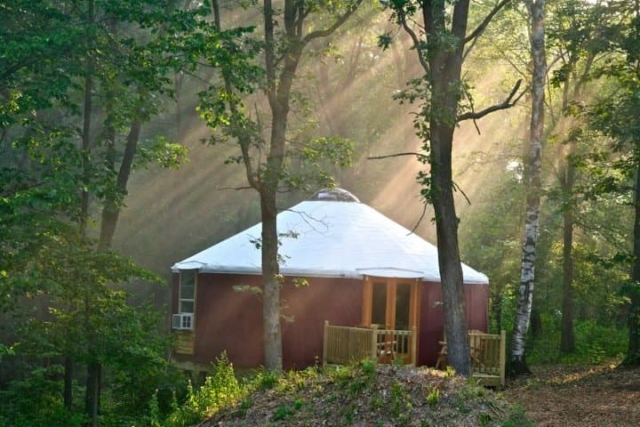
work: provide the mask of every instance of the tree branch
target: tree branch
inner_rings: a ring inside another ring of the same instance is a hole
[[[527,92],[523,91],[514,99],[513,99],[520,86],[523,80],[519,79],[506,100],[500,104],[496,104],[478,112],[474,111],[469,112],[462,114],[458,117],[458,121],[470,120],[474,120],[479,119],[493,112],[501,110],[510,108],[515,105],[520,98]]]
[[[426,74],[430,74],[430,69],[429,65],[425,60],[419,48],[420,44],[420,40],[413,30],[409,26],[406,21],[406,17],[404,9],[400,8],[396,11],[400,20],[401,24],[405,31],[410,37],[412,39],[413,45],[417,53],[418,59]]]
[[[314,31],[306,35],[303,39],[303,43],[306,44],[312,40],[317,38],[326,37],[332,34],[349,19],[350,16],[355,12],[362,2],[362,0],[357,0],[356,3],[350,6],[345,13],[338,18],[331,27],[323,30]]]
[[[468,36],[464,39],[463,43],[465,44],[474,39],[478,37],[483,33],[490,22],[497,13],[508,4],[512,1],[510,0],[501,0],[492,10],[485,18],[481,24]]]
[[[427,208],[427,204],[425,201],[423,204],[423,209],[421,214],[418,220],[414,226],[411,230],[409,234],[414,234],[417,229],[421,223],[424,218],[426,214]]]
[[[403,152],[399,153],[396,153],[387,155],[377,156],[371,156],[367,157],[367,160],[377,160],[391,158],[406,156],[414,156],[416,157],[425,156],[427,155],[423,153],[413,152]]]

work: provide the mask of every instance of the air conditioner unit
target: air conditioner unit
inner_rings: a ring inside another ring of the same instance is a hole
[[[193,313],[181,313],[179,314],[174,314],[172,318],[172,329],[181,330],[193,330]]]

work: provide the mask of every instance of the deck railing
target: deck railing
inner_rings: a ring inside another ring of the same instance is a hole
[[[486,385],[504,386],[505,382],[506,354],[506,333],[503,329],[500,334],[487,334],[480,332],[473,331],[469,332],[469,338],[471,351],[472,375],[483,380],[481,382]],[[496,379],[493,383],[490,378]]]
[[[505,382],[505,372],[506,358],[505,354],[506,338],[506,334],[504,330],[499,334],[488,334],[481,331],[469,331],[468,335],[471,359],[472,375],[474,378],[478,379],[481,384],[488,386],[504,386]],[[447,349],[446,342],[441,342],[442,347],[438,359],[436,363],[436,367],[442,369],[447,366]]]
[[[375,360],[381,363],[390,363],[399,359],[408,364],[416,365],[417,336],[415,331],[379,329],[375,326],[371,327],[351,327],[331,325],[325,320],[323,350],[323,363],[345,364],[366,359]],[[499,387],[505,385],[505,366],[506,362],[505,353],[506,334],[504,330],[499,334],[487,334],[480,331],[470,331],[468,335],[471,355],[472,375],[482,385]],[[438,363],[443,362],[442,367],[446,366],[446,358],[447,354],[446,343],[443,343]]]
[[[323,351],[323,363],[343,364],[366,359],[375,360],[384,363],[388,363],[401,359],[406,363],[415,365],[416,357],[416,334],[410,330],[393,330],[363,327],[350,327],[331,325],[325,320]]]

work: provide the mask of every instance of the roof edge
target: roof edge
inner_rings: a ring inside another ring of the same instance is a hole
[[[352,271],[332,270],[321,270],[307,271],[293,269],[281,268],[280,271],[282,275],[292,277],[327,278],[364,279],[365,276],[393,278],[416,279],[428,282],[441,283],[440,278],[426,277],[423,274],[399,274],[404,272],[423,273],[418,271],[395,269],[390,268],[384,269],[374,269],[370,268],[356,269],[361,274]],[[200,273],[217,274],[239,274],[260,276],[262,273],[261,269],[241,267],[212,268],[205,265],[198,269]],[[488,277],[486,280],[466,280],[462,283],[466,285],[489,285]],[[185,268],[179,268],[176,263],[171,269],[172,273],[179,273],[180,270],[185,270]],[[386,270],[386,274],[379,274],[382,272],[377,270]],[[398,274],[389,274],[396,271]]]

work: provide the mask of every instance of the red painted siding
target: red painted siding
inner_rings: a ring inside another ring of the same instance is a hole
[[[431,366],[435,365],[440,347],[440,342],[444,337],[444,322],[442,300],[442,291],[440,283],[425,282],[422,289],[419,347],[417,364]],[[468,328],[487,332],[489,323],[488,316],[488,285],[464,285],[466,301],[465,299]]]
[[[296,288],[291,285],[285,287],[282,295],[285,315],[293,315],[293,322],[282,322],[283,340],[283,363],[286,368],[296,368],[308,366],[321,361],[325,319],[334,324],[349,326],[355,326],[360,325],[362,312],[362,280],[343,279],[313,278],[309,280],[309,286],[301,288]]]
[[[225,350],[233,364],[240,367],[256,367],[264,364],[262,317],[262,305],[258,295],[232,290],[235,285],[260,286],[260,276],[217,274],[200,274],[198,278],[196,302],[195,327],[196,339],[194,356],[176,355],[177,360],[209,364]],[[288,279],[282,290],[283,315],[292,317],[292,322],[282,321],[283,343],[283,364],[285,368],[301,368],[321,361],[324,321],[345,326],[356,326],[361,324],[362,300],[362,281],[355,279],[310,278],[308,287],[295,288]],[[420,306],[418,363],[422,365],[434,365],[443,335],[442,306],[436,303],[442,300],[440,283],[425,282],[422,289]],[[486,331],[488,327],[488,285],[465,285],[469,328]],[[173,274],[173,307],[176,312],[178,296],[178,274]]]

